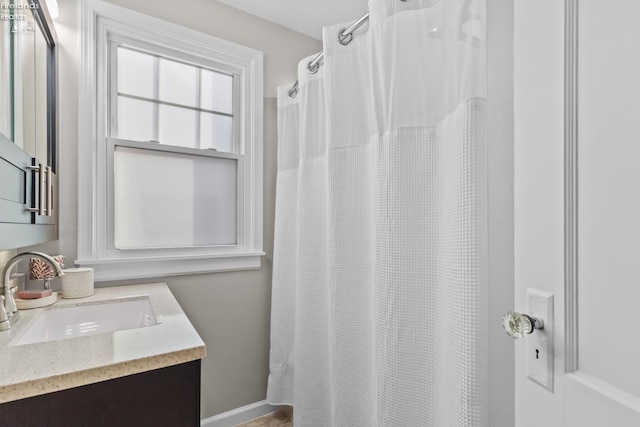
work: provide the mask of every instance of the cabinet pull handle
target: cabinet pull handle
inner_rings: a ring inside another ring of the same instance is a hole
[[[52,216],[53,212],[53,191],[52,170],[51,166],[46,166],[47,184],[47,199],[46,216]]]
[[[39,215],[46,216],[46,209],[45,205],[46,203],[45,196],[46,198],[45,185],[45,169],[44,165],[40,162],[39,166],[28,166],[27,169],[37,172],[39,176],[38,201],[38,208],[27,208],[26,210],[30,212],[35,212]]]

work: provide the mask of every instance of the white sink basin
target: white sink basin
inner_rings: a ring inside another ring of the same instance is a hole
[[[139,296],[73,305],[53,306],[38,315],[24,332],[18,336],[13,345],[20,345],[60,340],[70,338],[141,328],[155,325],[159,323],[151,304],[148,296]]]

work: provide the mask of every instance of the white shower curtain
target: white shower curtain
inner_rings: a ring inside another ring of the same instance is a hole
[[[357,31],[348,46],[339,43],[336,36],[347,24],[324,27],[324,63],[315,75],[306,71],[310,56],[299,63],[299,94],[290,100],[287,87],[279,88],[279,133],[270,366],[267,400],[273,404],[293,404],[295,427],[371,427],[378,426],[417,427],[486,426],[485,269],[485,126],[486,68],[484,25],[485,6],[483,0],[369,0],[369,25]]]

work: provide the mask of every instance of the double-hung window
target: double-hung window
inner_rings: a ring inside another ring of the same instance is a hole
[[[262,53],[97,0],[82,0],[82,88],[89,91],[81,98],[79,166],[79,265],[95,267],[97,280],[149,277],[259,267],[262,251]]]

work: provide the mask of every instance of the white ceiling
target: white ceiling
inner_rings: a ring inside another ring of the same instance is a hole
[[[323,26],[337,23],[353,21],[362,16],[367,10],[368,0],[239,0],[217,0],[223,3],[251,14],[321,40],[321,30]]]

